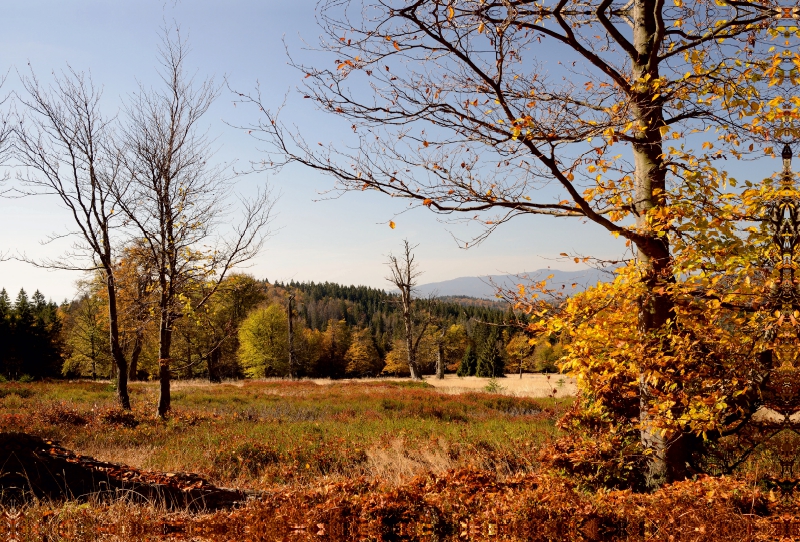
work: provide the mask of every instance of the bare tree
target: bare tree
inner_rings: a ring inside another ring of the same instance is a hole
[[[417,353],[420,342],[429,324],[429,319],[424,319],[421,325],[415,321],[415,306],[413,295],[417,280],[421,274],[415,261],[413,251],[417,247],[411,245],[408,240],[404,240],[401,256],[388,255],[390,274],[386,279],[397,287],[400,292],[400,298],[399,303],[402,313],[410,374],[412,379],[423,379],[417,361]]]
[[[12,124],[10,120],[11,114],[9,109],[3,109],[0,113],[0,165],[4,164],[11,153],[13,144],[12,139],[13,132],[12,128]],[[0,98],[0,107],[4,107],[9,103],[10,94]],[[0,188],[5,182],[10,177],[6,171],[0,178]],[[6,252],[0,252],[0,262],[9,258]],[[0,78],[0,89],[2,89],[6,79],[6,75]],[[8,191],[8,189],[1,189],[0,196],[4,196]]]
[[[126,196],[126,188],[120,183],[121,163],[114,141],[113,118],[105,118],[100,110],[101,91],[96,88],[90,78],[69,68],[61,77],[56,77],[52,87],[43,87],[33,73],[21,79],[27,95],[20,98],[26,112],[15,129],[17,157],[28,170],[20,179],[31,193],[56,195],[71,215],[75,229],[50,236],[48,243],[65,238],[75,239],[72,249],[59,258],[35,261],[22,255],[21,259],[41,267],[70,270],[99,271],[104,279],[108,297],[109,330],[111,353],[117,376],[117,397],[122,408],[130,409],[127,363],[120,342],[114,265],[116,257],[115,231],[120,225],[119,206]]]
[[[238,225],[231,226],[232,234],[226,237],[219,232],[231,208],[226,204],[231,188],[231,178],[225,165],[210,165],[213,154],[207,134],[199,130],[199,123],[217,97],[219,88],[211,78],[197,84],[185,70],[187,47],[177,31],[174,38],[166,33],[162,43],[160,74],[163,86],[160,90],[141,87],[127,105],[123,143],[125,150],[125,170],[131,181],[132,197],[121,206],[130,225],[144,241],[153,263],[156,276],[159,320],[159,369],[160,391],[157,415],[164,417],[170,409],[170,353],[174,322],[181,317],[180,291],[192,283],[200,285],[202,292],[190,309],[196,310],[209,301],[230,269],[253,258],[259,251],[265,239],[273,201],[268,191],[263,190],[250,200],[242,199],[243,217]]]

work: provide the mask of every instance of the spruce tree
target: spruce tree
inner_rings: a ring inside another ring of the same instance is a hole
[[[4,345],[0,349],[0,375],[7,379],[13,379],[11,363],[12,359],[11,350],[11,342],[12,338],[11,329],[11,319],[13,316],[13,308],[6,290],[3,288],[0,292],[0,345]]]
[[[477,366],[475,374],[481,377],[504,377],[504,361],[502,357],[498,346],[499,336],[498,328],[494,327],[487,335],[478,353],[477,360]]]
[[[473,376],[476,374],[477,364],[477,358],[475,351],[471,345],[468,345],[457,371],[457,376],[461,377],[468,376]]]

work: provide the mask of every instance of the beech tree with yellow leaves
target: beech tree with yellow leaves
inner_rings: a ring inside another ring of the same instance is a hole
[[[649,461],[647,477],[651,486],[685,477],[697,435],[690,427],[666,432],[660,417],[659,384],[648,378],[644,366],[661,353],[674,361],[675,253],[676,223],[707,211],[721,215],[727,175],[714,166],[714,160],[772,154],[775,134],[767,124],[794,112],[797,107],[773,91],[784,82],[797,80],[796,56],[772,55],[767,40],[796,32],[780,25],[793,22],[794,12],[768,3],[640,0],[623,1],[434,0],[332,1],[322,2],[319,15],[324,33],[319,49],[330,54],[329,66],[294,64],[307,77],[303,93],[319,107],[352,123],[359,145],[320,145],[287,128],[257,93],[239,96],[259,108],[262,119],[248,129],[272,146],[264,163],[275,169],[296,162],[333,176],[339,191],[375,190],[449,216],[483,224],[482,233],[465,245],[480,242],[501,224],[523,215],[544,215],[590,222],[625,241],[635,254],[635,271],[627,275],[631,294],[627,326],[643,349],[629,387],[638,402],[637,427]]]

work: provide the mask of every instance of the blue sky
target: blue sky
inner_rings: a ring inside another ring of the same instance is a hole
[[[160,28],[177,23],[189,37],[192,52],[188,61],[199,77],[214,76],[221,80],[225,75],[234,88],[250,91],[259,80],[267,102],[277,107],[287,97],[284,120],[312,130],[319,142],[336,141],[348,128],[310,107],[294,90],[304,77],[286,64],[284,40],[294,56],[314,64],[316,53],[303,50],[303,40],[314,44],[320,33],[314,17],[316,0],[194,0],[185,2],[100,0],[28,0],[3,6],[4,31],[0,36],[0,70],[11,70],[4,91],[20,89],[16,71],[25,72],[28,62],[43,82],[68,63],[78,71],[90,71],[95,82],[104,87],[104,105],[112,113],[138,82],[155,85],[155,67]],[[469,237],[466,227],[441,224],[432,213],[422,209],[399,215],[394,231],[385,225],[404,205],[378,194],[348,194],[336,200],[314,202],[334,181],[296,166],[275,175],[252,175],[239,181],[239,190],[247,195],[268,181],[281,196],[275,208],[275,234],[268,242],[263,253],[247,271],[270,280],[328,281],[386,287],[385,255],[399,247],[404,236],[419,246],[417,251],[424,282],[436,282],[461,276],[521,272],[550,266],[570,271],[580,267],[557,257],[560,252],[576,252],[611,258],[621,256],[624,245],[596,226],[543,217],[518,218],[498,230],[480,246],[463,251],[451,236]],[[69,217],[51,197],[0,200],[0,248],[11,252],[24,251],[31,257],[57,256],[67,245],[41,246],[40,240],[69,226]],[[207,117],[209,131],[219,144],[217,159],[245,164],[260,156],[256,143],[244,133],[228,126],[254,121],[256,112],[233,106],[233,96],[225,90]],[[78,274],[61,271],[45,271],[14,261],[0,263],[0,284],[14,294],[21,286],[57,300],[73,297]]]

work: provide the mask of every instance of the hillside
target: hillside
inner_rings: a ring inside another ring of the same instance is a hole
[[[439,297],[461,298],[466,297],[473,298],[494,299],[497,290],[495,286],[514,289],[517,285],[542,280],[552,273],[553,277],[549,282],[550,287],[557,289],[563,287],[567,289],[572,289],[572,283],[576,284],[575,290],[579,291],[600,281],[609,281],[611,273],[589,268],[575,271],[565,271],[554,269],[541,269],[516,275],[491,275],[475,277],[461,277],[449,280],[419,285],[416,290],[418,296],[425,297],[432,295]]]

